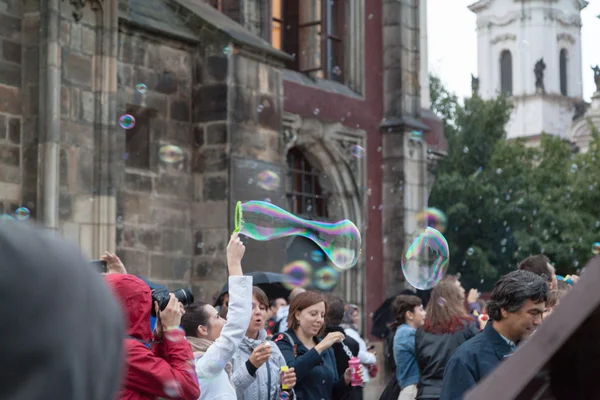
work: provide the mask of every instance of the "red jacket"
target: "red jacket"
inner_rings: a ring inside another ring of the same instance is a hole
[[[118,274],[106,275],[106,280],[118,298],[128,319],[127,334],[130,338],[125,338],[126,369],[121,390],[118,399],[123,400],[154,400],[159,397],[169,399],[197,400],[200,395],[197,378],[194,368],[193,357],[191,346],[185,339],[183,331],[169,331],[160,343],[154,343],[151,350],[147,348],[144,342],[149,342],[153,339],[150,327],[150,317],[152,304],[150,288],[140,279],[132,275]]]

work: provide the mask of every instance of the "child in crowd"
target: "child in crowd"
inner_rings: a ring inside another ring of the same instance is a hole
[[[423,326],[426,313],[423,308],[422,301],[418,297],[410,295],[399,295],[394,301],[392,307],[394,313],[396,317],[396,330],[393,347],[396,366],[396,377],[399,385],[402,389],[398,400],[414,400],[417,394],[417,386],[420,376],[415,354],[415,334],[417,329]]]

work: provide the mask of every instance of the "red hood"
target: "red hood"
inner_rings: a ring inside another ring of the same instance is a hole
[[[122,308],[127,320],[127,335],[135,337],[146,341],[150,341],[152,337],[152,333],[150,329],[150,321],[152,301],[151,290],[145,282],[138,278],[132,275],[122,274],[110,274],[104,278],[119,300]]]

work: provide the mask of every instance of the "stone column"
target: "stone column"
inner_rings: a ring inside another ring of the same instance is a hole
[[[413,131],[424,132],[429,128],[420,121],[420,28],[419,0],[383,0],[384,101],[384,120],[380,127],[382,138],[383,175],[382,180],[383,215],[383,264],[386,297],[396,294],[403,289],[404,278],[401,269],[401,259],[407,239],[411,232],[410,226],[416,212],[426,204],[426,198],[423,190],[426,178],[425,145]]]
[[[40,25],[40,54],[39,129],[39,135],[38,158],[40,162],[38,168],[40,172],[38,182],[38,197],[37,201],[38,219],[46,228],[54,230],[59,228],[58,222],[59,176],[60,128],[60,107],[61,65],[59,37],[60,15],[60,0],[49,0],[40,3],[41,10]]]

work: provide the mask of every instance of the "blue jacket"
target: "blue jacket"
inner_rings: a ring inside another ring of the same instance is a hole
[[[415,336],[416,330],[407,324],[401,324],[396,330],[393,343],[394,357],[396,364],[396,378],[400,387],[404,388],[410,385],[418,384],[420,375],[415,352]]]
[[[295,369],[297,383],[294,389],[297,400],[310,400],[315,399],[332,400],[334,391],[337,397],[351,389],[346,384],[343,378],[338,375],[334,350],[330,348],[320,354],[313,348],[309,350],[303,345],[292,330],[287,330],[286,333],[293,339],[294,343],[290,343],[288,337],[284,334],[278,334],[274,341],[278,346],[285,360],[288,367]],[[315,337],[316,344],[320,342],[320,338]]]
[[[509,345],[506,341],[493,327],[493,323],[491,320],[486,326],[483,332],[463,343],[456,351],[447,364],[445,370],[440,400],[461,400],[466,392],[478,384],[477,383],[494,370],[499,363],[510,355],[512,351]]]

